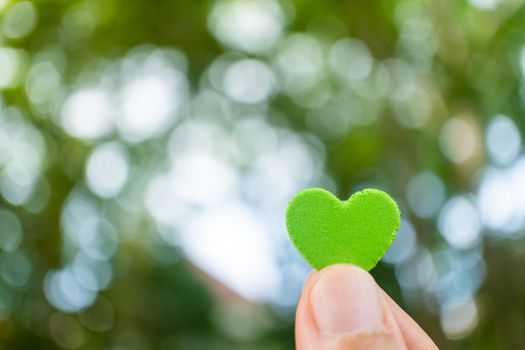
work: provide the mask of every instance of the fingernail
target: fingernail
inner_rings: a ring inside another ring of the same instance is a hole
[[[311,294],[311,302],[315,319],[319,330],[323,334],[338,335],[362,332],[380,331],[384,330],[382,309],[379,295],[372,277],[362,269],[347,265],[342,265],[328,268],[313,287]]]

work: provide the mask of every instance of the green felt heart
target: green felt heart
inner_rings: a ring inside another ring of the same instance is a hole
[[[349,200],[342,202],[328,191],[316,187],[299,192],[289,203],[286,214],[286,223],[290,238],[298,250],[311,265],[318,270],[331,264],[346,263],[357,265],[368,271],[375,266],[394,240],[400,223],[400,211],[395,201],[387,193],[373,189],[368,189],[355,193]]]

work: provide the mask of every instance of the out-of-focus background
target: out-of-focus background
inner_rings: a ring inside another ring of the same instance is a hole
[[[379,284],[401,304],[444,349],[519,349],[525,342],[525,158],[522,137],[525,124],[525,7],[524,0],[401,0],[397,1],[237,0],[203,1],[148,0],[0,1],[0,349],[107,349],[111,350],[226,349],[293,349],[293,316],[303,280],[310,269],[288,241],[283,217],[287,202],[300,188],[324,187],[344,199],[365,186],[388,190],[402,208],[402,224],[396,241],[373,273]]]

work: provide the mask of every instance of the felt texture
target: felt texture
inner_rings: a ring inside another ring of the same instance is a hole
[[[289,202],[286,214],[286,225],[291,240],[302,255],[313,267],[319,270],[331,264],[346,263],[357,265],[368,271],[376,265],[393,241],[396,235],[400,222],[400,211],[395,201],[385,192],[374,189],[366,189],[356,193],[347,201],[341,201],[331,193],[319,188],[310,188],[300,192]]]

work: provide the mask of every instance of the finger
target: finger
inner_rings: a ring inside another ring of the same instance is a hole
[[[406,349],[401,332],[397,324],[393,313],[372,277],[362,269],[351,265],[333,265],[309,276],[302,293],[298,306],[296,318],[296,337],[298,350],[341,349],[383,349],[402,350]]]
[[[403,336],[405,343],[409,349],[420,350],[437,350],[438,348],[432,340],[410,316],[400,307],[391,298],[387,293],[380,289],[380,291],[383,297],[387,302],[394,315],[394,316]]]

